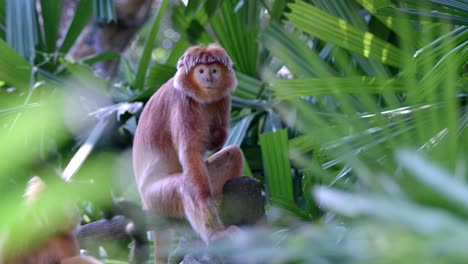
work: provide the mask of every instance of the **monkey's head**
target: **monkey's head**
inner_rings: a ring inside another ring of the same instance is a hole
[[[236,88],[237,84],[237,80],[233,68],[233,64],[231,59],[223,48],[216,44],[212,44],[208,46],[195,46],[188,49],[178,61],[177,72],[174,78],[174,87],[180,90],[198,102],[203,103],[208,103],[216,101],[226,96]]]

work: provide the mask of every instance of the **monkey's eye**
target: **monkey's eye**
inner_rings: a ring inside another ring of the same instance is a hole
[[[199,73],[202,74],[204,73],[204,69],[199,69]]]
[[[217,71],[217,69],[212,69],[212,73],[216,73]]]

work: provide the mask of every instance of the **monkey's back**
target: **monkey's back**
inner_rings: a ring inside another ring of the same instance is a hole
[[[182,171],[173,142],[171,135],[171,119],[174,118],[173,113],[175,106],[174,101],[177,101],[178,95],[173,86],[173,79],[171,78],[152,96],[143,109],[135,134],[133,149],[133,167],[138,186],[140,190],[143,186],[152,182],[159,177],[175,173]]]

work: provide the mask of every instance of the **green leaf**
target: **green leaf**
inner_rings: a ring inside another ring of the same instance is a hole
[[[281,29],[280,25],[276,23],[272,23],[261,33],[261,38],[267,49],[269,49],[272,54],[283,62],[288,69],[296,77],[314,77],[312,76],[329,77],[335,75],[335,71],[312,49],[303,41],[301,40],[297,34],[288,33]]]
[[[319,217],[321,212],[320,211],[319,206],[312,195],[312,190],[317,186],[325,184],[325,178],[320,174],[316,174],[312,171],[306,168],[303,173],[302,181],[302,189],[305,201],[305,208],[306,212],[310,214],[313,217]]]
[[[150,68],[148,76],[146,80],[146,84],[145,84],[148,88],[153,93],[173,76],[174,76],[176,72],[176,68],[173,66],[159,64],[155,64]]]
[[[447,48],[447,43],[454,46],[459,46],[464,44],[468,38],[468,27],[464,26],[458,27],[448,33],[439,37],[425,46],[421,48],[414,53],[414,57],[416,58],[416,62],[419,66],[423,67],[425,63],[427,64],[432,63],[433,58],[440,58],[444,56]]]
[[[271,9],[270,7],[270,12],[272,20],[280,21],[280,20],[282,17],[286,7],[286,5],[288,1],[286,0],[275,0],[273,3]]]
[[[189,47],[190,45],[185,40],[181,39],[180,38],[174,46],[166,62],[167,65],[170,65],[176,67],[179,59],[183,54]]]
[[[418,102],[433,96],[437,96],[436,90],[447,81],[447,76],[451,76],[452,73],[465,65],[468,58],[468,42],[465,42],[460,45],[455,47],[447,52],[447,47],[445,47],[445,53],[443,57],[432,67],[432,69],[426,72],[424,78],[423,76],[422,82],[416,89],[412,89],[408,95],[409,100]],[[456,93],[455,89],[450,89],[451,93]]]
[[[79,1],[79,2],[75,10],[75,14],[67,31],[66,31],[64,39],[59,50],[62,53],[67,53],[73,45],[78,37],[89,21],[92,16],[92,5],[93,1]]]
[[[62,8],[62,0],[41,0],[41,9],[43,20],[44,25],[43,30],[44,28],[45,44],[45,52],[52,53],[56,51],[57,46],[56,46],[58,35],[59,25]]]
[[[378,15],[378,10],[387,7],[392,3],[388,0],[355,0],[360,4],[368,11],[376,17],[379,21],[385,25],[394,32],[403,38],[408,34],[412,34],[413,36],[417,36],[418,32],[411,26],[404,28],[397,23],[396,24],[396,19],[401,20],[406,19],[406,16],[391,17]]]
[[[276,197],[271,197],[271,203],[289,211],[300,217],[305,218],[303,219],[308,219],[311,217],[306,213],[299,207],[288,199],[283,199],[283,197],[274,196]]]
[[[0,37],[1,39],[5,39],[5,34],[6,16],[6,1],[8,0],[0,0]]]
[[[341,77],[321,78],[309,78],[288,80],[280,79],[275,79],[271,80],[271,86],[268,88],[273,91],[274,95],[282,99],[289,99],[294,97],[307,96],[332,95],[335,94],[375,94],[387,92],[391,92],[406,91],[407,89],[402,82],[394,79],[387,79],[363,76],[361,77],[351,77],[345,78]]]
[[[64,102],[60,92],[56,92],[52,96],[48,95],[42,97],[40,105],[34,103],[16,107],[21,112],[16,115],[15,122],[10,124],[1,124],[6,126],[0,130],[0,160],[9,160],[0,166],[0,179],[4,184],[6,179],[11,182],[18,180],[22,173],[22,169],[37,161],[38,159],[38,146],[52,142],[62,144],[64,139],[65,131],[62,122],[56,121],[62,118],[63,110],[59,102]],[[47,137],[51,135],[59,135],[53,139]],[[0,74],[5,72],[0,68]],[[34,107],[33,109],[25,110],[30,107]],[[5,61],[0,60],[0,65]],[[5,186],[0,187],[5,191]],[[5,51],[1,46],[0,50]],[[4,43],[1,39],[0,43]],[[22,73],[18,69],[17,72]],[[24,77],[29,77],[29,74]]]
[[[435,165],[425,158],[423,158],[420,154],[406,150],[397,151],[396,160],[418,180],[422,184],[430,188],[434,195],[438,194],[452,205],[462,208],[468,216],[468,187],[465,182],[456,179],[446,171]]]
[[[296,151],[300,153],[305,153],[311,151],[315,148],[320,145],[317,141],[317,140],[307,135],[302,135],[297,137],[296,137],[289,140],[289,151]]]
[[[354,1],[334,1],[334,2],[326,0],[314,0],[315,5],[319,8],[326,11],[331,14],[343,19],[352,25],[359,29],[369,32],[369,26],[363,15],[355,15],[361,7]],[[364,58],[360,55],[355,53],[350,53],[350,55],[361,69],[367,74],[371,76],[387,77],[388,75],[387,71],[383,64],[375,60],[368,60]],[[358,67],[352,66],[350,68],[356,68]],[[339,57],[336,59],[340,59]]]
[[[223,1],[224,0],[210,0],[206,2],[209,4],[204,4],[204,6],[203,6],[205,10],[207,17],[210,17],[214,15],[214,14],[217,10]],[[194,5],[199,5],[198,1],[192,1],[189,3],[197,3]]]
[[[144,48],[138,68],[137,73],[135,80],[134,86],[137,91],[142,91],[145,81],[146,75],[151,58],[151,54],[155,43],[158,31],[160,27],[161,21],[163,17],[166,12],[166,10],[170,1],[168,0],[162,0],[159,5],[158,12],[153,21],[151,27],[150,32],[147,38],[145,43]]]
[[[223,148],[230,145],[235,145],[239,147],[240,147],[253,120],[256,115],[257,114],[251,114],[244,117],[239,121],[230,129],[228,137],[223,147]],[[252,172],[249,165],[249,161],[247,161],[244,155],[243,159],[244,161],[244,175],[252,177]]]
[[[431,12],[417,11],[414,10],[401,8],[401,9],[390,7],[382,8],[375,14],[382,16],[401,17],[404,15],[414,20],[428,21],[437,22],[449,22],[455,24],[464,25],[468,25],[468,19],[464,17],[460,17],[432,11]]]
[[[251,114],[244,117],[239,121],[230,129],[228,137],[225,144],[224,143],[224,147],[230,145],[235,145],[240,147],[243,141],[249,127],[253,119],[256,115],[257,114]]]
[[[2,52],[2,58],[0,61],[0,80],[4,81],[7,83],[16,87],[21,91],[28,91],[30,86],[31,86],[32,68],[29,63],[7,44],[4,40],[0,39],[0,49]]]
[[[239,109],[245,108],[249,108],[261,111],[265,110],[265,109],[267,106],[267,102],[258,100],[249,100],[240,98],[236,96],[232,96],[232,107],[235,108],[241,108]]]
[[[273,198],[278,199],[291,206],[295,206],[293,190],[292,184],[291,167],[288,157],[288,141],[287,130],[284,129],[274,132],[265,133],[260,135],[260,143],[265,172],[265,176],[270,196]]]
[[[219,42],[225,49],[233,61],[237,72],[241,72],[250,76],[257,76],[257,70],[258,50],[257,39],[260,29],[260,1],[246,1],[224,0],[218,13],[210,19],[210,24]],[[232,15],[234,11],[237,15]]]
[[[401,67],[402,58],[404,55],[400,50],[391,44],[379,39],[372,34],[361,29],[355,27],[344,20],[331,15],[324,11],[302,1],[298,1],[294,4],[287,5],[292,9],[292,13],[285,14],[291,23],[299,29],[324,41],[329,42],[346,49],[357,53],[367,58],[371,58],[386,64],[397,67]]]
[[[238,81],[238,86],[233,95],[243,98],[248,99],[253,99],[257,98],[260,94],[260,92],[262,89],[263,83],[259,80],[242,73],[238,72],[236,74]]]
[[[187,7],[180,6],[172,9],[172,20],[174,27],[180,31],[186,40],[190,43],[205,44],[213,42],[212,38],[210,36],[206,30],[204,30],[209,18],[204,7],[207,3],[207,1],[190,1]]]
[[[271,109],[267,109],[262,130],[263,133],[267,132],[276,131],[284,128],[284,126],[280,119],[279,115],[274,111]]]
[[[374,13],[377,9],[385,7],[391,4],[392,3],[388,0],[356,0],[356,1],[369,11],[372,13]]]
[[[109,117],[105,118],[101,118],[91,131],[87,138],[77,151],[68,164],[62,173],[61,177],[66,181],[70,181],[71,179],[77,172],[83,164],[93,150],[97,143],[104,133],[106,127],[109,122]]]
[[[40,104],[36,103],[32,103],[30,104],[26,104],[15,107],[13,107],[5,109],[0,109],[0,117],[20,112],[34,108],[36,108],[40,106]]]
[[[426,208],[403,200],[391,199],[378,195],[352,194],[323,187],[319,187],[314,190],[314,195],[320,205],[325,208],[347,217],[354,218],[364,218],[369,217],[382,221],[387,224],[394,224],[403,226],[421,234],[442,234],[450,230],[458,230],[468,233],[464,222],[443,211],[432,208]]]
[[[109,23],[115,21],[117,21],[116,9],[115,5],[114,0],[93,0],[93,12],[95,17],[101,22],[105,23]]]
[[[120,54],[116,52],[109,51],[107,52],[99,53],[99,54],[88,57],[83,59],[82,62],[83,63],[91,65],[96,63],[111,60],[120,59]]]
[[[423,20],[428,18],[432,20],[446,20],[458,24],[468,24],[468,19],[466,18],[468,14],[468,3],[463,0],[433,0],[429,1],[407,0],[399,0],[396,6],[390,6],[378,10],[378,14],[382,14],[395,16],[402,16],[399,14],[403,13],[411,17],[419,20]]]
[[[80,63],[71,63],[63,60],[63,64],[65,67],[71,74],[75,81],[77,81],[82,85],[89,88],[97,89],[101,89],[108,86],[108,80],[99,77],[95,75],[91,68],[87,65]]]
[[[37,19],[35,7],[35,1],[27,0],[22,1],[10,0],[6,0],[6,39],[10,46],[22,56],[29,60],[35,59],[35,47],[38,42],[38,32]]]

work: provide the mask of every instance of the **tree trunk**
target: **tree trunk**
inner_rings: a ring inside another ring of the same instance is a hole
[[[77,60],[87,57],[110,51],[121,53],[126,49],[138,31],[148,19],[155,6],[159,4],[159,0],[115,0],[117,18],[117,22],[107,23],[101,23],[94,18],[88,24],[81,33],[68,55]],[[79,0],[63,0],[62,14],[60,22],[60,36],[63,36],[66,28],[70,23]],[[98,63],[93,66],[96,73],[105,78],[113,78],[117,72],[119,63],[119,59]]]

